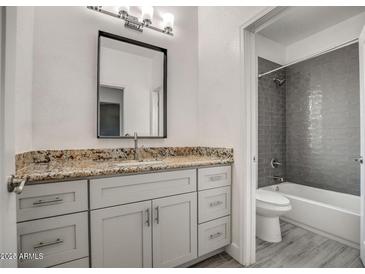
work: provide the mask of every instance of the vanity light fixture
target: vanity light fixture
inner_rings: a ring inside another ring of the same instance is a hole
[[[145,26],[148,26],[152,24],[153,12],[153,7],[151,6],[143,6],[142,9],[142,16],[143,22]]]
[[[121,7],[117,7],[117,12],[120,16],[123,19],[127,18],[129,14],[129,6],[119,6]]]
[[[105,9],[101,6],[87,6],[87,8],[113,17],[121,19],[125,21],[125,27],[141,32],[143,32],[143,28],[148,28],[168,35],[173,36],[173,29],[174,17],[172,13],[167,13],[163,15],[163,29],[156,27],[152,25],[153,11],[154,11],[152,6],[142,6],[142,19],[131,15],[130,12],[129,6],[116,7],[113,12]]]
[[[165,33],[172,33],[174,20],[174,15],[170,13],[167,13],[163,15],[163,24]]]

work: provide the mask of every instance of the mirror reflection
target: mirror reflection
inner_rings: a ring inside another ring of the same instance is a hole
[[[117,36],[109,37],[101,35],[99,41],[99,74],[98,97],[98,137],[132,137],[136,131],[139,137],[166,137],[165,121],[166,105],[165,99],[166,95],[165,79],[166,71],[165,61],[167,50]]]

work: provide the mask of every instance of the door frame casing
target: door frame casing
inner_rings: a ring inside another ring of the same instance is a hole
[[[359,69],[360,91],[360,129],[361,135],[360,142],[361,152],[360,152],[362,159],[365,154],[365,96],[365,25],[361,32],[359,39]],[[362,163],[360,166],[361,170],[360,175],[360,210],[361,217],[360,224],[360,256],[364,264],[365,261],[365,215],[364,217],[365,211],[365,164]]]
[[[246,266],[255,263],[256,257],[256,200],[257,172],[257,102],[257,67],[255,47],[255,34],[252,25],[256,22],[262,21],[260,25],[264,24],[286,8],[287,7],[268,7],[259,12],[249,20],[240,26],[240,45],[241,81],[240,85],[241,89],[241,102],[243,102],[244,109],[242,122],[243,130],[246,134],[243,134],[243,149],[238,153],[242,153],[244,161],[243,166],[243,187],[240,193],[240,222],[240,263]]]

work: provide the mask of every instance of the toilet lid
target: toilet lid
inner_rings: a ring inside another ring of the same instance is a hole
[[[259,189],[256,192],[256,199],[263,202],[268,203],[275,205],[285,206],[290,204],[290,201],[283,195],[277,192]]]

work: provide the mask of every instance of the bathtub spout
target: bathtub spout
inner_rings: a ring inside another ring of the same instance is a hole
[[[269,176],[269,178],[273,179],[275,181],[279,181],[280,183],[284,182],[284,177],[278,176]]]

